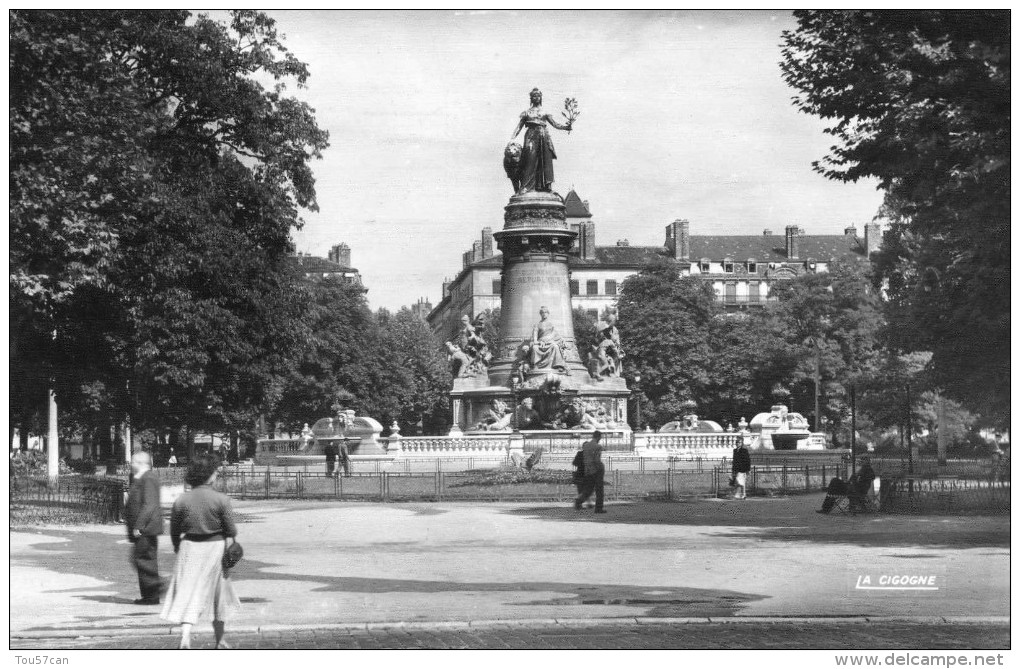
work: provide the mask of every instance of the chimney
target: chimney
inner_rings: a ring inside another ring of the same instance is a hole
[[[688,219],[676,219],[670,226],[671,229],[668,235],[672,237],[673,242],[671,246],[672,257],[679,260],[690,260],[690,246],[689,223]]]
[[[625,239],[621,239],[616,242],[617,247],[625,247],[629,246],[629,240]]]
[[[877,223],[870,223],[865,225],[865,244],[864,242],[866,256],[870,259],[871,255],[879,250],[881,243],[881,226]]]
[[[798,240],[797,239],[801,232],[798,226],[792,225],[794,226],[786,226],[785,230],[786,236],[786,252],[787,258],[795,259],[799,257]]]
[[[447,298],[450,294],[450,289],[451,281],[447,276],[442,283],[442,298]]]
[[[472,262],[473,251],[465,251],[462,255],[462,263],[464,269],[470,266]]]
[[[487,259],[494,256],[493,250],[494,246],[493,241],[493,233],[491,227],[486,227],[482,229],[482,257]]]
[[[471,254],[472,254],[472,263],[476,262],[482,259],[482,241],[477,240],[473,242]]]
[[[595,224],[591,220],[580,223],[580,236],[579,243],[580,256],[582,259],[595,258]]]
[[[762,235],[767,237],[772,236],[773,232],[769,229],[764,229],[763,233],[764,234]]]
[[[344,267],[351,267],[351,251],[349,246],[344,243],[340,243],[331,248],[328,255],[328,259],[335,263]]]

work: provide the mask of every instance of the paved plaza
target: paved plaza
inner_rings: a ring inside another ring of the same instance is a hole
[[[383,504],[235,501],[246,556],[232,578],[245,607],[227,627],[241,647],[509,648],[525,629],[545,647],[773,647],[781,637],[792,647],[1004,647],[1008,645],[1009,590],[1009,517],[824,516],[815,513],[821,494],[794,497],[611,504],[602,516],[552,503],[510,504]],[[11,533],[11,645],[20,648],[108,647],[127,648],[167,647],[176,631],[158,617],[158,607],[132,606],[137,590],[122,526],[25,528]],[[936,576],[938,590],[861,590],[861,578],[887,576]],[[161,571],[168,576],[175,559],[167,536],[160,545]],[[732,636],[711,632],[721,624]]]

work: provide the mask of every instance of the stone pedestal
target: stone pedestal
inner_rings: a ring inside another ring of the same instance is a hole
[[[586,352],[578,351],[573,325],[570,289],[569,250],[577,234],[567,226],[562,198],[553,192],[531,192],[512,196],[505,208],[504,228],[494,235],[503,258],[501,303],[500,342],[489,342],[493,358],[485,376],[455,379],[451,397],[454,408],[454,429],[472,430],[488,413],[493,401],[499,399],[513,411],[515,400],[531,399],[534,409],[548,418],[554,407],[579,402],[600,406],[616,429],[626,428],[626,402],[629,392],[622,378],[592,379],[585,365]],[[548,321],[562,341],[562,367],[556,368],[530,365],[526,350],[530,344],[543,307],[549,310]],[[514,377],[519,381],[516,397],[511,387]]]

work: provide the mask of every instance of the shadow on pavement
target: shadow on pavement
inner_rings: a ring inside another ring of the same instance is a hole
[[[616,606],[633,607],[633,616],[676,617],[733,616],[748,603],[766,597],[729,590],[680,587],[654,587],[610,584],[533,581],[485,582],[456,582],[445,580],[420,580],[389,578],[366,578],[280,573],[279,569],[288,566],[246,558],[231,572],[237,582],[251,581],[284,582],[311,584],[313,592],[358,593],[493,593],[498,592],[535,593],[535,599],[508,604],[517,607],[540,606],[582,607],[589,606]],[[110,550],[110,536],[105,534],[53,531],[46,533],[67,541],[34,544],[38,552],[24,559],[47,569],[113,581],[107,586],[48,591],[62,593],[82,602],[80,620],[95,622],[108,618],[87,615],[88,602],[123,604],[128,611],[125,616],[136,613],[131,603],[138,583],[126,560],[97,560],[95,556],[121,553],[126,559],[126,551]],[[244,603],[265,603],[273,600],[272,588],[266,588],[266,596],[247,598]],[[565,616],[585,615],[582,609],[575,609],[576,613],[564,613]],[[95,590],[114,590],[117,594],[97,594]],[[36,631],[51,629],[45,625],[26,629]],[[165,571],[173,560],[161,560]]]
[[[1008,548],[1010,544],[1010,524],[1008,516],[918,516],[869,514],[853,516],[817,514],[824,495],[814,494],[784,498],[750,498],[744,501],[725,499],[698,499],[675,502],[656,501],[606,504],[607,514],[596,515],[589,509],[576,511],[568,504],[519,507],[504,510],[507,514],[555,522],[689,526],[710,529],[713,536],[757,539],[769,541],[818,543],[876,547],[923,546],[933,548]]]

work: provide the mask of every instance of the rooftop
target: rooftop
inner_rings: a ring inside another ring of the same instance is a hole
[[[357,272],[356,268],[346,267],[330,260],[324,258],[308,255],[288,256],[288,261],[298,266],[300,270],[308,274],[329,273],[344,273]]]
[[[576,191],[572,189],[564,199],[565,211],[566,218],[591,218],[592,216],[589,210],[586,202],[582,201]]]

